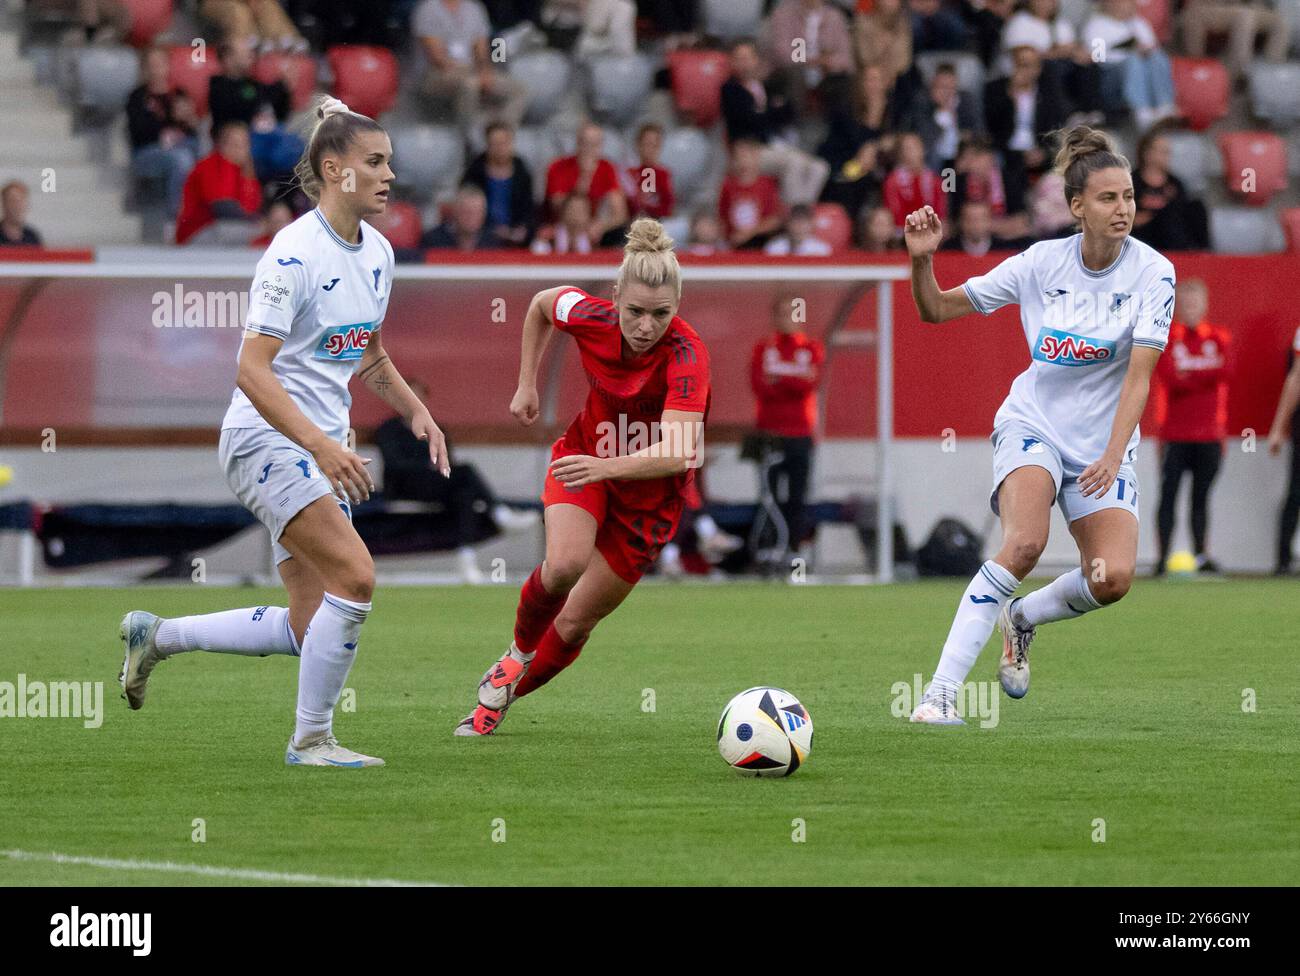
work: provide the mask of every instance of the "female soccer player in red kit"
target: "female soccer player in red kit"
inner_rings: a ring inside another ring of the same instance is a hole
[[[554,445],[542,496],[545,507],[546,557],[523,586],[511,646],[480,681],[476,708],[454,729],[458,736],[492,735],[515,698],[531,693],[573,662],[596,624],[620,605],[678,527],[685,491],[702,456],[702,433],[710,399],[709,356],[697,332],[677,315],[682,283],[672,240],[657,221],[643,217],[632,224],[611,302],[566,285],[536,294],[524,320],[520,381],[510,411],[526,427],[540,416],[536,373],[553,328],[569,334],[575,341],[591,388],[583,410]]]

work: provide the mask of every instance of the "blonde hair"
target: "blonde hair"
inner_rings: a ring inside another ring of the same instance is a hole
[[[660,222],[652,218],[642,217],[635,220],[628,230],[623,259],[617,279],[620,292],[628,281],[636,281],[653,288],[670,284],[673,288],[676,300],[680,300],[681,290],[681,278],[679,265],[674,249],[674,240],[669,236]]]
[[[1103,131],[1084,125],[1077,125],[1067,130],[1058,130],[1054,135],[1060,139],[1060,146],[1054,161],[1054,169],[1063,176],[1065,198],[1068,204],[1077,196],[1083,196],[1089,175],[1099,170],[1116,167],[1131,171],[1132,167],[1127,159],[1119,153],[1111,137]]]
[[[325,155],[341,156],[347,153],[355,137],[362,132],[373,131],[384,132],[383,127],[373,119],[350,111],[345,103],[330,96],[318,95],[316,99],[315,114],[317,118],[307,139],[304,151],[294,169],[295,178],[305,194],[314,202],[319,203],[323,182],[320,166]]]

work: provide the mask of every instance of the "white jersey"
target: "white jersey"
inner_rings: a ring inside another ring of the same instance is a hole
[[[305,416],[336,442],[343,443],[348,429],[351,397],[348,386],[373,332],[379,329],[387,309],[395,263],[391,246],[377,230],[362,221],[359,244],[350,245],[336,234],[318,208],[300,217],[277,234],[259,262],[252,285],[246,331],[282,339],[284,343],[272,362],[272,371]],[[221,428],[272,428],[242,391],[236,388]]]
[[[1068,477],[1074,475],[1102,456],[1107,445],[1133,345],[1164,350],[1174,307],[1175,272],[1171,262],[1143,242],[1127,237],[1114,264],[1100,272],[1087,269],[1082,262],[1082,234],[1066,238],[1043,241],[1006,260],[985,275],[969,279],[963,287],[973,306],[984,315],[1013,302],[1020,305],[1022,326],[1031,352],[1031,366],[1016,378],[995,419],[995,428],[1015,420],[1041,433],[1059,451]],[[1131,462],[1141,434],[1135,426],[1123,460]]]

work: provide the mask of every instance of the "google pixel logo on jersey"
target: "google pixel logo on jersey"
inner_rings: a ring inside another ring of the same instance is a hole
[[[361,323],[330,328],[323,333],[312,358],[334,361],[349,361],[361,359],[364,351],[368,344],[373,323]]]
[[[1072,367],[1083,366],[1110,361],[1114,358],[1116,347],[1115,341],[1085,337],[1065,331],[1043,327],[1040,331],[1033,352],[1033,359],[1052,364]]]

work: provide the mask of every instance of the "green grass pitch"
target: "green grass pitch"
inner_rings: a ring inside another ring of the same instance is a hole
[[[1294,884],[1300,865],[1300,588],[1286,580],[1194,584],[1142,581],[1118,607],[1041,629],[1033,654],[1033,687],[1024,701],[1001,700],[996,727],[921,728],[891,714],[895,683],[930,675],[962,586],[960,580],[868,588],[762,585],[641,587],[597,632],[575,667],[514,708],[494,739],[456,740],[450,730],[469,708],[477,678],[508,642],[517,588],[379,588],[351,679],[357,707],[335,721],[342,743],[387,758],[387,768],[356,771],[284,767],[296,686],[296,659],[189,654],[159,666],[143,711],[132,713],[118,697],[119,618],[135,607],[173,616],[283,600],[280,592],[195,586],[163,589],[0,591],[0,681],[104,680],[104,724],[89,730],[77,719],[0,718],[0,850],[349,878],[469,884]],[[816,725],[808,764],[789,779],[748,780],[727,769],[715,750],[716,721],[734,693],[758,683],[785,687],[803,699]],[[232,884],[231,879],[17,859],[0,855],[0,885]],[[989,643],[971,679],[994,679],[996,646]],[[204,821],[206,842],[193,841],[195,819]]]

